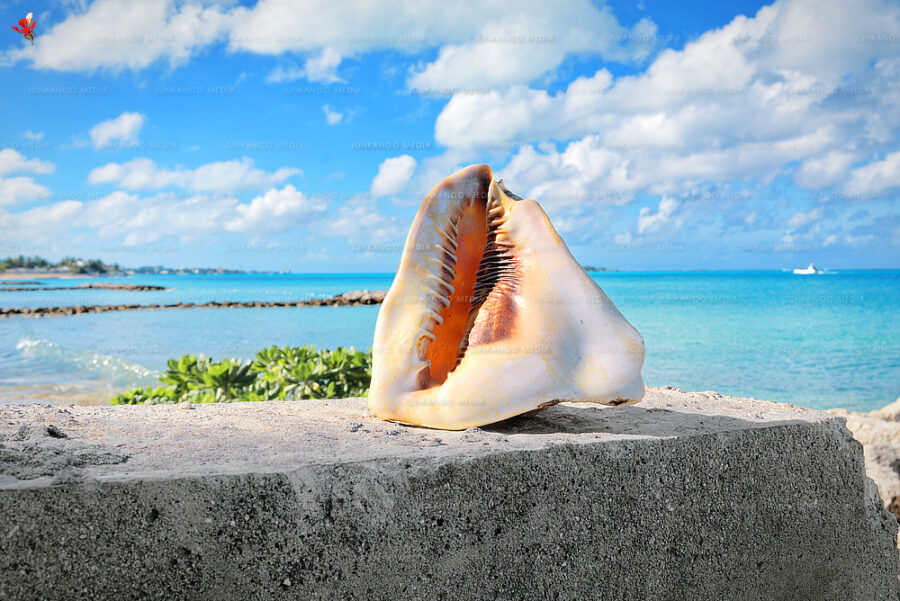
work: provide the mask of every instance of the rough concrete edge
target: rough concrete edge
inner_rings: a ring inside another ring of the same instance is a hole
[[[888,508],[880,493],[877,483],[868,474],[863,443],[857,439],[847,425],[847,418],[842,415],[829,414],[831,423],[835,425],[836,432],[846,440],[848,446],[853,448],[851,452],[857,457],[864,487],[865,506],[868,513],[869,521],[873,526],[873,535],[879,526],[879,520],[884,528],[893,533],[898,559],[897,565],[898,583],[900,583],[900,522],[897,518]],[[898,600],[900,600],[900,587],[898,587]]]
[[[162,469],[140,472],[115,473],[97,476],[86,472],[80,467],[66,467],[54,474],[23,479],[0,473],[0,491],[33,490],[62,485],[86,485],[91,482],[100,484],[137,481],[155,481],[176,480],[209,477],[235,477],[248,474],[285,474],[307,467],[354,465],[398,459],[403,454],[399,453],[369,459],[347,460],[339,459],[325,463],[309,463],[281,466],[247,467],[211,471],[181,472],[174,474]],[[666,436],[644,435],[629,435],[624,438],[611,438],[599,441],[595,439],[579,439],[551,441],[545,447],[603,444],[616,444],[623,440],[660,440],[691,439],[726,435],[741,432],[779,428],[787,426],[828,424],[837,423],[838,417],[825,412],[796,406],[804,412],[804,419],[798,418],[779,419],[771,421],[749,422],[745,427],[713,432],[684,433]],[[527,451],[537,451],[541,449],[505,448],[497,447],[491,452],[499,455]],[[141,405],[110,406],[109,408],[128,411],[143,409]],[[852,438],[852,434],[846,427],[846,419],[839,423],[848,437]],[[454,457],[468,459],[477,457],[463,452]],[[428,461],[428,457],[417,457],[416,462]],[[102,450],[104,445],[91,444]],[[48,408],[56,408],[56,405],[44,405]],[[395,422],[399,427],[404,425]]]

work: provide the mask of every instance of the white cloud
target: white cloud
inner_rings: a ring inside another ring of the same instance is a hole
[[[194,241],[228,232],[251,235],[268,233],[294,227],[308,227],[310,219],[321,215],[325,209],[324,203],[313,202],[289,184],[280,190],[273,189],[247,203],[242,203],[233,196],[217,194],[197,194],[186,198],[165,193],[143,198],[133,193],[118,191],[99,199],[85,202],[68,200],[16,213],[0,212],[0,229],[10,232],[10,238],[26,240],[56,240],[74,235],[79,229],[88,228],[94,231],[96,236],[103,239],[121,238],[124,244],[130,246],[152,242],[167,237],[175,237],[184,241]]]
[[[317,224],[316,231],[322,235],[340,237],[344,238],[364,248],[354,248],[355,251],[365,250],[364,244],[396,240],[402,233],[405,223],[402,227],[395,218],[384,215],[378,211],[372,202],[363,198],[352,198],[332,214]]]
[[[233,11],[227,12],[220,6],[207,2],[176,2],[172,0],[96,0],[84,11],[76,11],[41,35],[36,36],[35,45],[10,51],[6,54],[7,62],[26,60],[39,69],[92,72],[98,70],[119,71],[125,69],[141,70],[159,60],[167,60],[172,67],[182,64],[198,51],[224,36],[232,24]]]
[[[890,146],[900,133],[900,91],[894,83],[900,75],[900,61],[888,45],[863,41],[900,30],[900,7],[877,0],[866,0],[850,5],[841,1],[783,0],[760,10],[754,18],[738,17],[723,28],[707,32],[678,50],[664,50],[643,73],[614,79],[606,69],[575,80],[559,93],[517,85],[483,94],[461,93],[452,96],[435,123],[435,140],[453,150],[469,152],[520,148],[503,172],[513,186],[539,191],[564,190],[581,193],[672,194],[713,182],[753,181],[767,183],[799,161],[796,183],[814,183],[825,178],[840,186],[848,156],[861,157]],[[534,146],[540,140],[565,143],[563,152],[555,144]]]
[[[858,236],[849,234],[845,236],[845,240],[848,245],[856,247],[866,246],[867,245],[875,240],[875,235],[864,235]]]
[[[312,201],[290,184],[279,190],[273,188],[264,194],[253,199],[250,204],[241,204],[236,207],[237,216],[233,219],[224,224],[227,231],[236,232],[261,232],[280,231],[296,225],[299,219],[306,218],[322,213],[326,208],[326,204]]]
[[[853,170],[850,175],[850,179],[846,187],[847,193],[860,195],[869,194],[876,194],[895,187],[900,186],[900,150],[887,155],[883,160],[870,162],[866,165]]]
[[[500,15],[483,14],[484,10],[474,13],[484,18],[469,39],[443,46],[436,60],[412,76],[409,82],[410,88],[429,90],[477,88],[528,82],[557,68],[569,54],[598,54],[608,59],[626,60],[645,57],[649,51],[648,44],[620,43],[645,37],[651,47],[655,44],[656,26],[648,20],[643,20],[630,32],[620,25],[609,9],[598,8],[589,2],[575,0],[561,3],[532,2]]]
[[[669,222],[679,205],[676,199],[669,197],[664,197],[659,203],[657,212],[653,213],[649,207],[642,207],[639,214],[638,223],[638,233],[641,234],[658,232],[663,226]],[[678,228],[681,224],[680,220],[674,219],[672,222],[673,227]]]
[[[791,229],[798,229],[819,221],[822,218],[823,212],[822,208],[817,208],[804,212],[798,212],[788,219],[787,224]]]
[[[20,203],[50,197],[50,191],[42,185],[35,183],[32,177],[26,176],[19,176],[15,177],[0,177],[0,206]],[[5,148],[0,151],[0,176],[4,176],[14,173],[30,173],[45,174],[52,173],[55,167],[53,163],[36,159],[29,159],[16,150],[9,148]]]
[[[312,56],[306,60],[302,68],[294,64],[276,67],[267,77],[266,81],[270,83],[279,83],[304,78],[312,82],[331,83],[344,82],[338,75],[337,71],[342,59],[341,55],[335,49],[326,47],[318,55]]]
[[[144,123],[145,118],[142,114],[134,112],[124,112],[118,117],[98,123],[90,131],[90,135],[94,148],[99,149],[114,143],[118,143],[127,146],[137,144],[139,133]]]
[[[343,114],[338,111],[332,110],[330,106],[327,104],[323,106],[323,111],[325,115],[327,123],[330,125],[335,125],[340,123],[343,118]]]
[[[379,165],[378,172],[371,184],[371,193],[375,198],[399,193],[409,182],[416,167],[416,161],[410,154],[387,159]]]
[[[5,205],[10,205],[23,202],[50,197],[50,190],[40,184],[36,184],[31,177],[19,176],[20,177],[0,178],[0,206]]]
[[[44,138],[44,132],[34,132],[30,130],[26,130],[23,133],[23,137],[28,140],[33,141],[38,141]]]
[[[399,0],[389,8],[365,0],[290,2],[279,0],[260,0],[251,7],[210,1],[156,0],[99,0],[77,9],[36,39],[35,46],[7,51],[4,62],[30,61],[37,68],[62,71],[139,70],[162,60],[176,67],[216,42],[227,39],[230,50],[270,55],[304,54],[304,66],[278,66],[269,76],[268,81],[279,82],[303,77],[313,82],[342,82],[337,71],[344,57],[386,49],[408,53],[441,48],[436,61],[418,67],[409,82],[419,88],[479,86],[529,81],[557,68],[568,55],[596,55],[609,60],[629,61],[646,57],[656,45],[656,25],[644,18],[631,29],[621,26],[609,8],[596,6],[587,0],[561,0],[553,5],[539,0],[524,0],[516,4],[462,0],[451,5],[437,0]]]
[[[304,65],[304,73],[306,78],[314,82],[334,83],[344,81],[338,76],[336,71],[341,62],[341,55],[333,48],[326,47],[321,50],[320,54],[307,59]]]
[[[437,0],[401,0],[386,7],[363,0],[314,0],[302,3],[261,0],[251,7],[205,0],[186,2],[179,0],[98,0],[74,12],[37,38],[34,47],[6,52],[6,62],[30,61],[35,67],[63,71],[138,70],[162,60],[176,67],[205,48],[227,38],[230,50],[270,55],[305,54],[304,66],[277,67],[268,80],[283,81],[303,77],[316,82],[341,82],[337,72],[343,57],[391,48],[405,53],[442,48],[435,62],[418,67],[409,80],[414,87],[441,88],[528,82],[558,67],[568,55],[595,55],[611,60],[643,59],[656,44],[656,25],[644,18],[630,30],[619,23],[609,8],[596,6],[587,0],[564,0],[551,4],[538,0],[524,0],[515,4],[462,0],[451,5]]]
[[[53,173],[55,167],[52,163],[35,159],[28,159],[19,152],[11,148],[5,148],[0,151],[0,176],[16,172],[25,172],[43,174]]]
[[[803,162],[794,177],[795,183],[803,188],[812,189],[819,189],[824,188],[844,179],[848,169],[855,159],[854,152],[832,151],[823,156],[809,159]]]
[[[82,209],[83,202],[70,200],[34,208],[20,213],[7,213],[0,211],[0,230],[6,232],[9,240],[28,240],[32,241],[51,240],[72,224],[72,218],[78,216]]]
[[[372,200],[362,197],[352,198],[334,211],[328,211],[327,199],[305,195],[290,184],[280,189],[273,188],[244,204],[232,195],[199,193],[188,196],[166,193],[143,197],[135,193],[116,191],[102,198],[89,201],[68,200],[10,214],[0,208],[0,230],[8,234],[9,241],[49,242],[70,244],[87,230],[94,239],[119,240],[125,246],[136,246],[173,238],[185,243],[220,241],[222,234],[246,237],[274,234],[281,231],[297,229],[308,244],[314,244],[321,236],[343,238],[357,245],[395,240],[406,227],[395,218],[379,213]]]
[[[281,66],[276,67],[266,78],[267,83],[279,83],[291,81],[305,77],[306,73],[304,69],[292,64],[293,65]]]
[[[171,169],[159,168],[154,161],[147,158],[139,158],[123,163],[110,163],[92,170],[88,176],[88,182],[94,184],[114,184],[128,190],[151,189],[160,189],[172,186],[195,191],[222,191],[226,192],[239,189],[249,189],[270,187],[282,182],[290,177],[302,173],[300,169],[284,167],[271,172],[256,168],[252,159],[245,157],[243,159],[208,163],[193,169],[178,167]]]

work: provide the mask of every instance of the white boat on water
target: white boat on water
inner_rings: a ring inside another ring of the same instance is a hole
[[[811,262],[807,268],[797,268],[793,269],[793,274],[806,275],[816,274],[821,273],[821,270],[815,267],[816,266]]]

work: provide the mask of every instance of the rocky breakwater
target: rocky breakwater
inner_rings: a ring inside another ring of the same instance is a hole
[[[40,282],[24,282],[27,284],[34,284],[34,285],[0,288],[0,291],[45,291],[93,289],[129,291],[162,291],[169,290],[169,288],[151,285],[140,285],[117,283],[87,283],[75,286],[39,286]]]
[[[0,308],[0,318],[17,316],[31,317],[62,316],[104,312],[149,309],[231,308],[291,307],[328,306],[353,306],[381,304],[387,291],[381,290],[373,291],[363,290],[340,294],[329,298],[298,301],[215,301],[204,303],[139,304],[55,306],[47,307]]]
[[[76,289],[97,289],[112,290],[135,291],[162,291],[169,290],[169,288],[151,285],[140,285],[117,283],[86,283],[73,287]]]

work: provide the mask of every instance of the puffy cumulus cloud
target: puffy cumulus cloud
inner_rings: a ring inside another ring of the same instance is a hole
[[[327,104],[323,106],[323,111],[326,118],[326,122],[330,125],[335,125],[341,122],[343,118],[343,114],[341,112],[334,110]]]
[[[304,76],[311,81],[315,82],[334,83],[343,81],[337,74],[337,69],[341,62],[342,57],[338,51],[333,48],[327,47],[321,50],[319,54],[311,57],[306,60],[304,66]]]
[[[92,72],[98,70],[120,71],[124,69],[140,70],[162,59],[174,66],[182,64],[198,51],[224,36],[230,28],[234,17],[232,11],[207,0],[184,2],[173,0],[96,0],[83,10],[77,10],[36,38],[34,46],[10,51],[5,55],[6,62],[29,61],[35,68],[62,71]]]
[[[338,75],[337,70],[342,60],[341,54],[336,49],[325,47],[319,53],[308,58],[302,68],[296,65],[280,66],[267,76],[266,80],[271,83],[277,83],[305,78],[312,82],[333,83],[345,81]]]
[[[145,118],[142,114],[134,112],[124,112],[118,117],[98,123],[91,129],[89,133],[93,146],[98,149],[114,143],[125,145],[132,145],[137,143],[139,133],[143,126]]]
[[[883,160],[873,161],[864,166],[854,169],[851,173],[845,189],[849,194],[858,195],[874,195],[900,186],[900,151],[888,154]]]
[[[890,238],[881,226],[892,219],[883,212],[883,206],[870,205],[873,211],[858,211],[853,206],[827,200],[819,200],[818,205],[801,211],[795,212],[787,218],[772,224],[773,230],[783,232],[775,247],[778,251],[794,251],[837,246],[850,247],[859,247],[867,245],[880,238],[882,242],[890,242]],[[879,229],[879,236],[872,234]]]
[[[281,188],[273,188],[247,202],[227,193],[196,193],[186,194],[160,193],[149,196],[118,190],[101,198],[90,200],[66,200],[12,213],[0,207],[0,230],[12,242],[73,244],[86,236],[130,247],[174,239],[184,244],[221,241],[224,235],[255,241],[257,236],[270,236],[289,230],[301,231],[311,246],[328,238],[344,238],[356,252],[370,248],[369,244],[395,241],[404,231],[397,218],[381,213],[370,198],[355,197],[337,207],[330,207],[328,197],[308,196],[290,184]]]
[[[844,179],[849,168],[856,159],[855,153],[844,151],[831,151],[824,155],[806,160],[800,166],[794,176],[794,180],[797,185],[807,189],[821,189],[832,185]]]
[[[5,239],[10,241],[25,240],[36,242],[54,240],[73,223],[72,219],[80,215],[83,205],[81,201],[69,200],[33,208],[26,211],[15,213],[8,213],[0,210],[0,231],[4,231]]]
[[[70,240],[86,230],[101,239],[121,238],[125,245],[145,244],[165,237],[176,236],[185,240],[195,240],[222,230],[225,222],[232,218],[238,201],[230,196],[197,195],[185,198],[172,194],[161,194],[146,198],[130,193],[117,191],[105,197],[89,201],[67,200],[16,213],[0,213],[0,229],[9,229],[13,238],[40,241]]]
[[[368,245],[392,241],[396,241],[403,233],[405,225],[401,225],[397,218],[383,214],[377,208],[372,200],[361,197],[356,197],[349,200],[317,225],[316,229],[317,233],[328,236],[344,238],[351,244],[350,250],[354,252],[370,252],[374,250]]]
[[[468,151],[519,148],[502,172],[512,186],[586,192],[671,194],[714,182],[754,181],[764,183],[795,168],[797,185],[826,181],[838,187],[845,181],[848,163],[892,146],[900,132],[900,59],[892,45],[877,42],[900,29],[900,6],[880,0],[865,0],[851,5],[841,1],[783,0],[760,10],[753,18],[738,16],[730,24],[704,34],[680,50],[663,50],[643,73],[614,78],[605,70],[575,80],[556,94],[518,84],[483,94],[457,93],[446,104],[435,124],[435,140],[451,149]]]
[[[241,204],[236,207],[236,217],[225,224],[225,230],[233,232],[264,232],[284,230],[296,224],[298,220],[320,214],[326,210],[326,203],[312,201],[290,184],[281,189],[271,189],[263,195],[255,198],[248,204]]]
[[[627,178],[627,164],[623,157],[603,148],[594,136],[570,144],[562,153],[553,146],[542,146],[543,152],[530,145],[522,147],[512,158],[499,174],[518,195],[538,199],[552,209],[589,202],[595,205],[619,205],[629,203],[637,184]]]
[[[0,205],[10,205],[22,202],[46,198],[50,197],[50,190],[44,186],[36,183],[31,177],[23,176],[18,177],[0,178]]]
[[[379,165],[378,172],[371,183],[371,196],[378,197],[396,194],[403,190],[411,179],[417,164],[416,160],[411,155],[400,155],[402,156],[387,159]]]
[[[279,231],[292,227],[303,227],[326,210],[325,203],[313,202],[292,186],[288,185],[281,189],[273,189],[245,204],[229,194],[195,194],[187,196],[165,193],[147,197],[118,190],[105,197],[89,201],[67,200],[16,213],[0,212],[0,229],[8,230],[14,239],[35,240],[52,240],[69,237],[86,229],[105,239],[121,238],[125,245],[145,244],[162,238],[175,237],[185,241],[197,240],[227,232],[252,235]]]
[[[795,214],[787,220],[788,227],[792,229],[800,229],[816,222],[822,218],[823,214],[823,208],[815,208],[805,212],[799,212]]]
[[[239,160],[222,161],[205,164],[193,169],[180,167],[168,169],[158,167],[155,162],[147,158],[139,158],[123,163],[110,163],[94,169],[88,174],[88,182],[94,184],[114,184],[127,190],[156,189],[176,187],[194,191],[215,191],[226,192],[238,189],[266,188],[282,182],[290,177],[302,173],[300,169],[284,167],[271,172],[256,168],[252,159],[245,157]]]
[[[669,197],[664,197],[659,203],[657,211],[654,213],[650,207],[642,207],[639,214],[638,221],[638,234],[652,233],[658,231],[665,225],[672,221],[672,227],[677,228],[681,226],[681,220],[677,218],[673,218],[674,214],[677,209],[679,204],[676,199]]]
[[[97,0],[84,6],[70,7],[70,15],[37,38],[34,48],[11,50],[5,56],[5,62],[30,61],[35,67],[61,71],[140,70],[160,60],[176,66],[219,40],[227,40],[229,50],[268,55],[299,54],[306,58],[302,67],[290,64],[277,67],[267,78],[274,82],[303,78],[318,82],[341,82],[338,70],[343,58],[391,48],[409,54],[439,50],[436,60],[414,67],[408,83],[414,88],[440,89],[528,82],[557,68],[569,55],[596,55],[608,60],[629,61],[644,59],[656,46],[656,26],[647,18],[629,28],[621,25],[608,7],[597,6],[589,0],[561,0],[552,4],[538,0],[486,3],[470,0],[449,3],[436,0],[398,0],[389,7],[364,0],[289,2],[282,0],[260,0],[251,6],[202,0]]]
[[[53,163],[36,159],[29,159],[15,149],[5,148],[0,151],[0,206],[20,203],[50,197],[50,191],[44,186],[36,183],[31,176],[2,177],[9,174],[18,173],[28,173],[45,174],[52,173],[55,168]]]
[[[309,56],[303,68],[279,68],[269,77],[277,81],[302,77],[315,81],[337,81],[337,67],[343,57],[389,48],[407,52],[417,52],[436,47],[441,48],[435,61],[416,68],[409,81],[410,87],[428,90],[527,82],[556,68],[570,54],[592,54],[615,60],[630,60],[644,58],[655,45],[656,27],[648,20],[643,20],[631,29],[622,26],[608,8],[599,8],[587,0],[564,0],[552,4],[535,0],[514,3],[485,3],[471,0],[449,3],[432,0],[403,0],[393,3],[389,11],[377,3],[358,0],[337,3],[325,0],[291,4],[278,0],[262,0],[252,7],[236,9],[229,42],[232,49],[274,55],[290,52],[305,53]]]
[[[645,39],[652,42],[656,36],[656,26],[648,20],[641,20],[632,32],[621,26],[608,8],[600,9],[585,0],[560,3],[534,3],[523,10],[509,11],[502,15],[490,16],[481,23],[473,38],[443,46],[436,60],[410,77],[409,84],[412,89],[433,90],[488,87],[527,82],[558,67],[569,54],[592,53],[611,59],[643,58],[649,51],[646,45],[620,43],[626,40]],[[635,56],[627,56],[629,48]]]
[[[55,167],[53,163],[48,162],[37,159],[28,159],[15,149],[9,148],[5,148],[0,151],[0,176],[17,172],[23,172],[43,174],[53,173]]]
[[[601,135],[588,136],[570,143],[561,152],[554,144],[528,145],[521,147],[499,173],[513,189],[544,202],[552,208],[588,203],[597,206],[627,205],[639,191],[657,195],[681,193],[703,188],[714,182],[728,183],[753,177],[767,179],[786,161],[793,149],[826,144],[829,138],[828,128],[807,135],[766,146],[749,148],[738,146],[717,151],[709,150],[684,151],[683,154],[627,151],[606,146]]]

